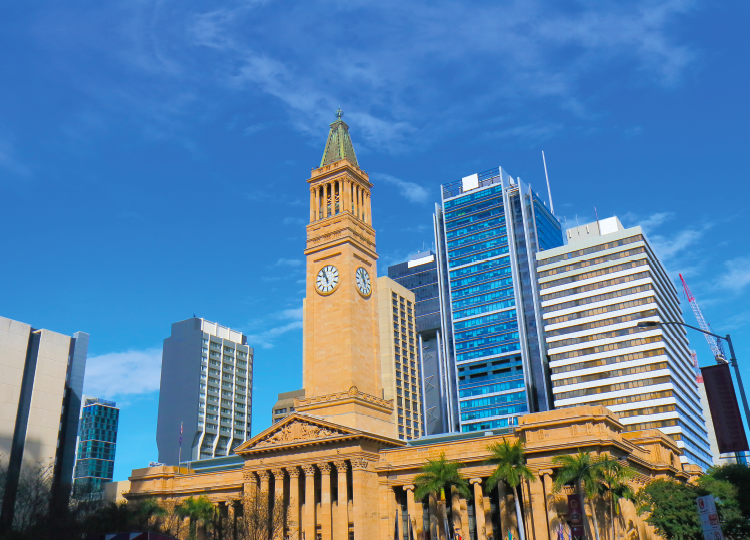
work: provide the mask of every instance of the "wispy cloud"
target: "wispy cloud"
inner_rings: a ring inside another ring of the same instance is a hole
[[[131,350],[124,352],[115,352],[87,358],[84,383],[84,393],[103,398],[108,398],[153,392],[158,390],[160,385],[162,351],[159,347],[142,350]]]
[[[247,333],[248,345],[268,349],[273,347],[277,339],[290,332],[302,329],[303,320],[302,307],[285,309],[272,314],[268,318],[269,320],[284,321],[289,321],[285,323],[259,332]]]
[[[302,266],[303,262],[301,259],[295,259],[279,258],[274,265],[275,266],[290,267],[294,268]]]
[[[717,279],[717,285],[722,289],[739,292],[745,289],[750,283],[750,257],[739,257],[725,262],[725,271],[720,274]]]
[[[202,12],[184,8],[175,0],[136,2],[126,9],[88,13],[87,26],[117,29],[120,40],[115,48],[102,36],[101,47],[112,57],[172,85],[133,89],[91,89],[91,96],[107,96],[107,105],[132,112],[140,105],[142,109],[132,116],[147,122],[157,137],[178,137],[184,116],[209,116],[242,96],[270,98],[261,117],[244,130],[253,134],[275,122],[285,121],[301,132],[319,137],[318,127],[332,120],[332,111],[340,104],[351,121],[358,152],[378,151],[396,153],[440,141],[446,131],[470,130],[505,138],[543,139],[563,131],[565,115],[553,126],[532,118],[519,121],[516,112],[550,106],[574,119],[591,119],[607,112],[589,110],[603,102],[597,94],[615,86],[634,85],[672,86],[679,84],[701,53],[672,31],[676,23],[696,10],[696,0],[639,0],[624,3],[586,2],[570,6],[545,0],[513,0],[503,3],[436,4],[425,0],[340,3],[336,0],[323,0],[314,6],[302,3],[289,6],[259,0],[236,3]],[[79,40],[80,46],[90,46],[91,39],[77,38],[71,30],[82,24],[72,19],[69,24],[50,23],[49,39]],[[591,87],[592,75],[606,66],[616,74],[606,80],[609,86]],[[340,28],[350,21],[357,21],[357,33],[342,40]],[[499,111],[490,119],[487,110]]]
[[[414,182],[405,181],[388,174],[382,173],[373,173],[372,178],[394,185],[403,197],[412,202],[419,203],[423,203],[429,201],[429,193],[427,189],[420,185]]]

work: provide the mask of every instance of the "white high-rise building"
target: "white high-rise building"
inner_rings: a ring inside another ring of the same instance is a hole
[[[684,328],[673,326],[639,328],[638,321],[683,321],[676,289],[653,251],[640,227],[625,229],[616,217],[568,229],[566,246],[541,251],[536,254],[544,328],[555,408],[594,404],[604,405],[618,414],[629,432],[656,428],[675,439],[684,452],[682,460],[707,468],[713,463],[687,338]]]
[[[201,318],[191,318],[172,325],[171,336],[164,340],[160,389],[157,441],[160,462],[168,465],[231,455],[235,447],[250,438],[251,426],[253,349],[247,346],[247,339],[242,333]]]

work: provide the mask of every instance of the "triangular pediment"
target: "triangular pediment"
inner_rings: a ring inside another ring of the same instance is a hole
[[[239,454],[255,450],[271,448],[277,446],[285,446],[319,442],[328,439],[335,439],[363,435],[360,431],[335,424],[311,416],[298,413],[294,413],[244,443],[235,449],[235,453]]]

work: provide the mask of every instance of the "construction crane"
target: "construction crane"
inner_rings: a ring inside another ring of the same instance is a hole
[[[689,303],[701,329],[705,332],[709,332],[714,333],[710,326],[705,319],[698,305],[697,301],[691,292],[686,282],[681,274],[678,274],[682,283],[687,300]],[[727,363],[726,356],[720,340],[708,334],[704,334],[709,346],[717,361],[721,363]]]

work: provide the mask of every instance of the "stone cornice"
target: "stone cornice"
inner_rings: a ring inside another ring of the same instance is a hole
[[[348,391],[335,393],[307,398],[295,398],[295,409],[303,413],[306,408],[317,408],[328,406],[334,406],[351,403],[359,402],[373,408],[379,409],[380,411],[389,413],[393,412],[393,400],[387,400],[361,392],[353,385]]]

